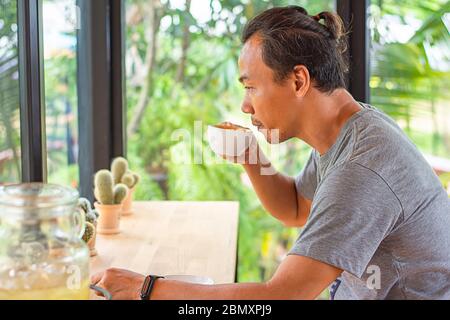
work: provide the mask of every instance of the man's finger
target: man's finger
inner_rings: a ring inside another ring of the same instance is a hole
[[[101,281],[96,285],[95,286],[96,288],[93,288],[95,295],[101,297],[105,297],[102,291],[97,288],[100,288],[104,289],[104,285],[102,281]]]
[[[91,277],[91,284],[96,285],[100,282],[103,277],[104,273],[105,272],[99,272],[95,274]]]
[[[95,295],[99,297],[104,297],[104,295],[101,291],[95,290],[94,291]]]
[[[246,153],[243,154],[235,157],[235,163],[242,164],[246,164],[247,162]]]

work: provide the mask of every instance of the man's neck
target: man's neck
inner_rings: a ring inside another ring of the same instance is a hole
[[[361,107],[345,89],[339,89],[334,91],[331,95],[326,95],[315,90],[311,92],[308,98],[308,102],[303,111],[299,126],[302,130],[296,136],[307,143],[322,155],[328,151],[336,141],[342,128],[352,115],[361,110]]]

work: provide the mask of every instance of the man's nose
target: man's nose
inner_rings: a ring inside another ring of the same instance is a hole
[[[251,104],[246,100],[245,99],[242,103],[241,109],[243,113],[252,114],[254,114],[254,110]]]

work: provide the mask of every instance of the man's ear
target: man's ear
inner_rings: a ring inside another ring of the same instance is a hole
[[[295,65],[293,72],[295,84],[295,91],[297,96],[300,97],[304,97],[308,91],[310,87],[311,81],[309,72],[307,68],[303,65],[297,65],[296,67]]]

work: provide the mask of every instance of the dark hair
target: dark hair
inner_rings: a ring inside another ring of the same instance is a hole
[[[261,13],[247,23],[242,34],[242,42],[246,43],[253,35],[257,35],[262,41],[262,59],[274,72],[276,82],[280,83],[284,81],[296,65],[304,65],[309,71],[311,78],[315,80],[318,89],[323,92],[331,92],[338,88],[345,88],[345,75],[348,71],[348,66],[346,54],[347,44],[345,29],[342,19],[336,14],[329,12],[322,12],[315,16],[309,16],[307,11],[303,8],[298,6],[288,6],[271,8]],[[324,25],[319,21],[324,20]]]

